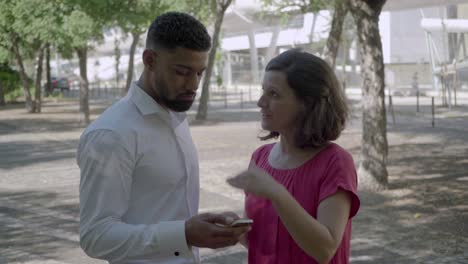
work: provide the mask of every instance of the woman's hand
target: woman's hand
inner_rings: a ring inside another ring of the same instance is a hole
[[[262,169],[257,167],[254,163],[249,166],[249,169],[227,180],[230,185],[237,188],[242,189],[257,196],[263,197],[271,200],[276,193],[284,187],[276,181],[272,176]]]

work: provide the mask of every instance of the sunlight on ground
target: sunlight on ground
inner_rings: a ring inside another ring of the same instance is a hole
[[[408,196],[414,193],[414,191],[410,189],[395,189],[397,190],[384,191],[383,194],[388,197],[401,197]]]
[[[375,257],[371,256],[363,255],[365,256],[350,257],[350,262],[367,261],[372,261],[376,259]]]
[[[446,175],[439,174],[437,173],[438,174],[434,174],[420,175],[422,174],[414,175],[407,175],[406,174],[405,179],[414,180],[431,179],[435,179],[445,177]]]

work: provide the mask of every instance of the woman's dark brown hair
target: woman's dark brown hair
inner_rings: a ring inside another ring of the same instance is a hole
[[[322,59],[309,53],[296,49],[292,49],[282,53],[270,61],[267,66],[265,71],[280,71],[286,73],[288,85],[293,89],[295,96],[304,104],[305,109],[298,117],[297,127],[295,127],[295,145],[301,148],[322,146],[329,141],[337,139],[344,128],[348,114],[348,108],[344,94],[340,87],[336,76],[331,67]],[[268,135],[260,138],[264,140],[280,136],[278,132],[273,131]]]

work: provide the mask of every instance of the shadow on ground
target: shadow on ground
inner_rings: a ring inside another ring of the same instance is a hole
[[[392,263],[406,264],[419,263],[468,263],[468,178],[467,119],[459,116],[437,120],[435,129],[417,115],[404,115],[397,119],[397,124],[388,127],[389,147],[388,167],[390,184],[388,190],[376,193],[360,191],[362,206],[353,223],[352,257],[351,264]],[[31,260],[54,260],[71,256],[62,253],[78,249],[78,207],[76,193],[60,189],[60,193],[51,191],[41,191],[37,189],[33,191],[8,191],[0,189],[0,263],[19,263]],[[0,119],[0,135],[8,135],[0,140],[0,151],[7,159],[0,160],[0,169],[13,169],[28,165],[73,158],[78,138],[68,141],[62,140],[27,140],[15,137],[18,132],[30,133],[34,139],[34,132],[63,132],[81,129],[73,110],[66,106],[45,105],[45,111],[51,111],[52,118],[45,119],[39,115],[22,113],[23,109],[17,106],[6,110],[21,113],[4,122]],[[218,107],[211,110],[207,121],[195,125],[203,126],[220,124],[224,122],[246,122],[259,120],[258,108],[252,103],[246,103],[244,109]],[[215,157],[218,151],[228,152],[240,145],[253,144],[249,141],[240,141],[246,138],[223,134],[216,149],[201,148]],[[204,263],[224,263],[245,258],[245,251],[220,251],[215,254],[204,256]],[[360,133],[358,129],[344,133],[341,140],[358,162]],[[220,207],[233,202],[228,199],[221,199],[224,193],[202,192],[202,201],[214,201],[211,206]],[[214,130],[205,135],[206,140],[217,140]],[[106,107],[96,106],[93,111],[96,115]],[[15,185],[22,175],[10,177]],[[234,133],[241,133],[247,125],[238,128]],[[353,109],[354,118],[358,118],[360,112]],[[408,106],[401,111],[412,111]],[[30,188],[35,188],[33,180]]]
[[[59,253],[73,248],[79,247],[77,234],[78,230],[78,220],[79,207],[77,203],[62,203],[74,197],[47,191],[10,191],[0,190],[0,232],[2,235],[0,242],[1,256],[0,260],[6,263],[15,262],[21,263],[30,260],[38,261],[43,260],[57,259]]]
[[[389,190],[378,193],[364,192],[360,193],[362,204],[361,210],[355,219],[354,223],[352,249],[353,263],[468,263],[468,256],[465,252],[468,247],[468,174],[468,150],[465,145],[468,135],[461,133],[454,133],[441,129],[428,129],[422,128],[417,133],[403,129],[390,132],[393,136],[405,140],[398,142],[391,142],[389,150],[388,170],[390,178]]]
[[[43,140],[39,141],[20,141],[0,142],[0,151],[3,157],[0,161],[0,169],[11,169],[39,163],[50,162],[67,159],[74,158],[76,154],[76,147],[78,143],[78,140],[70,140],[65,142],[52,140]]]

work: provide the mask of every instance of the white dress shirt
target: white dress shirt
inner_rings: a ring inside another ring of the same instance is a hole
[[[199,173],[197,153],[190,134],[186,114],[167,110],[159,105],[134,82],[127,96],[110,107],[84,131],[81,137],[77,153],[77,162],[81,170],[80,193],[80,243],[85,252],[92,257],[103,259],[115,264],[134,264],[153,263],[176,264],[199,263],[198,249],[187,247],[185,232],[185,220],[198,213],[199,195]]]

